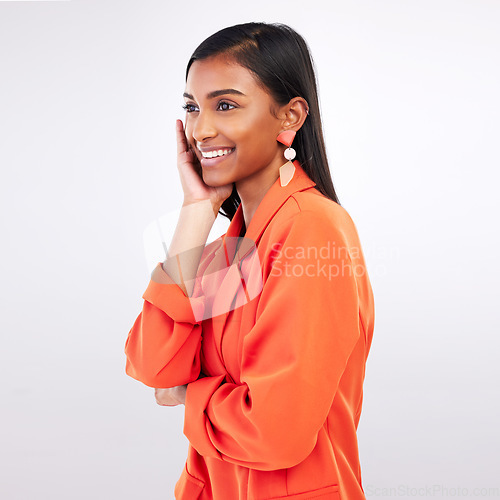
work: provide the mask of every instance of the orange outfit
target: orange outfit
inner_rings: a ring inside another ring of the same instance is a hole
[[[151,387],[164,388],[187,384],[184,432],[189,441],[187,462],[175,487],[176,500],[198,500],[365,499],[362,485],[356,433],[361,410],[365,367],[374,329],[374,299],[355,225],[345,209],[320,193],[298,162],[294,161],[295,175],[287,186],[282,187],[278,178],[257,207],[244,236],[254,241],[261,268],[261,291],[250,300],[244,283],[226,277],[214,292],[203,288],[203,277],[188,298],[175,282],[163,284],[151,279],[143,296],[143,308],[130,331],[125,346],[127,374]],[[225,235],[205,247],[198,271],[200,276],[207,276],[210,264],[224,255],[230,265],[225,240],[239,235],[244,221],[240,204]],[[215,293],[220,315],[199,319],[209,293]],[[243,304],[230,310],[234,299]],[[243,271],[247,258],[238,261]]]

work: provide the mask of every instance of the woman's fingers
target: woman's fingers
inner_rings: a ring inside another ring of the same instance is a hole
[[[176,125],[177,157],[177,166],[179,173],[185,200],[199,200],[210,199],[214,206],[220,207],[222,203],[231,193],[233,188],[232,183],[221,187],[210,187],[206,185],[203,179],[203,169],[196,153],[190,145],[185,132],[182,120],[176,119]]]
[[[183,159],[180,161],[187,161],[193,163],[196,168],[196,156],[194,152],[190,146],[187,139],[182,121],[179,118],[176,122],[177,138],[177,153],[178,157]]]
[[[155,388],[155,397],[158,404],[164,406],[175,406],[180,404],[184,404],[187,384],[182,386],[178,386],[170,388]]]
[[[177,144],[177,154],[179,155],[188,151],[189,149],[184,131],[182,120],[178,119],[176,120]]]
[[[158,404],[164,406],[175,406],[181,404],[176,397],[176,393],[173,389],[175,388],[155,388],[155,397]]]
[[[190,146],[186,137],[182,121],[178,118],[176,121],[177,145],[178,166],[179,168],[179,163],[188,163],[192,165],[197,173],[201,176],[201,166],[198,161],[196,155]]]

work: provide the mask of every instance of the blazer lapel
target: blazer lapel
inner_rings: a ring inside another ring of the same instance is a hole
[[[235,248],[243,223],[243,215],[241,203],[238,207],[231,221],[226,234],[222,236],[221,246],[216,250],[212,268],[206,268],[210,275],[203,278],[212,293],[208,293],[214,300],[209,300],[211,307],[211,314],[215,341],[221,351],[222,336],[228,318],[232,310],[245,304],[257,296],[262,291],[262,270],[257,249],[262,233],[275,214],[290,196],[297,192],[313,187],[317,184],[310,179],[296,159],[294,163],[296,170],[294,176],[287,186],[282,187],[278,178],[265,195],[258,206],[251,220],[237,254]]]

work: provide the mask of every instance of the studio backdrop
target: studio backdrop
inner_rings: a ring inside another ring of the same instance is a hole
[[[499,461],[499,332],[497,315],[499,295],[498,154],[500,66],[500,3],[493,0],[372,0],[215,2],[170,2],[157,0],[0,1],[0,114],[1,290],[0,497],[6,500],[173,499],[173,488],[185,462],[188,443],[183,433],[183,405],[169,409],[156,404],[153,390],[125,375],[125,338],[142,307],[145,290],[163,238],[167,241],[183,197],[176,165],[175,120],[186,116],[182,109],[185,71],[190,55],[202,40],[223,27],[250,21],[283,22],[305,37],[315,61],[326,144],[334,185],[340,201],[355,221],[363,246],[375,300],[375,331],[366,370],[363,406],[358,435],[363,485],[367,498],[500,497]],[[210,238],[222,235],[229,221],[219,216]]]

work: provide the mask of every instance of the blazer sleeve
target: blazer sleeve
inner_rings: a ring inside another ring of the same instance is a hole
[[[201,320],[204,312],[204,297],[201,290],[199,277],[210,260],[210,254],[205,254],[213,245],[204,250],[200,263],[194,288],[191,297],[186,296],[179,285],[173,281],[158,262],[153,274],[160,273],[164,282],[160,283],[151,278],[142,297],[144,300],[142,309],[129,332],[125,344],[126,363],[125,370],[126,374],[150,387],[165,388],[186,384],[197,379],[200,374],[201,364],[200,356],[202,332]]]
[[[325,422],[349,357],[361,333],[359,329],[359,300],[353,266],[348,252],[332,252],[332,246],[348,248],[344,235],[334,222],[311,211],[301,211],[279,226],[273,247],[279,248],[279,257],[269,260],[277,252],[270,252],[264,261],[265,277],[254,324],[243,340],[243,347],[240,383],[234,383],[223,376],[201,378],[188,384],[185,405],[184,433],[199,454],[255,469],[272,470],[292,467],[305,459],[314,448],[319,430]],[[330,246],[330,256],[322,257],[325,253]]]

